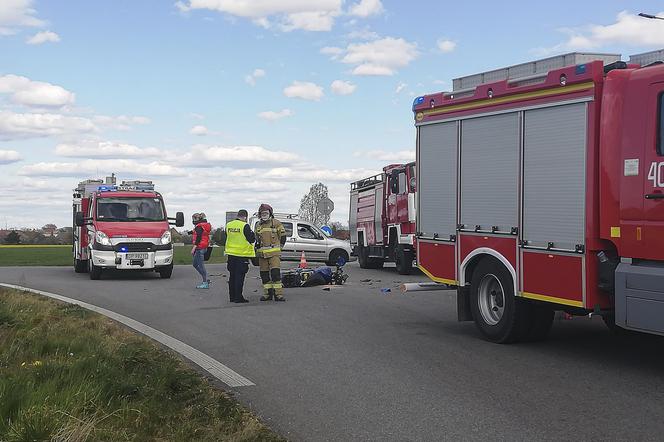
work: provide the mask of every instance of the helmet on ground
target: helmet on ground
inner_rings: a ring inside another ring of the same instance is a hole
[[[258,212],[260,216],[261,211],[262,212],[267,211],[270,213],[270,216],[273,216],[273,209],[269,204],[263,203],[259,206]]]

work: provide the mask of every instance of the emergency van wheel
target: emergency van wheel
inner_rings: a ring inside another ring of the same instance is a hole
[[[88,259],[88,269],[89,275],[91,280],[99,280],[101,277],[102,272],[102,268],[95,265],[94,264],[92,259]]]
[[[399,274],[404,275],[408,275],[412,273],[412,267],[413,257],[411,251],[406,251],[402,244],[396,247],[395,256],[396,268]]]
[[[87,260],[84,260],[74,259],[74,267],[75,273],[83,273],[87,272],[88,266],[88,264]]]
[[[530,323],[527,313],[527,304],[514,296],[514,291],[512,277],[508,270],[494,258],[483,258],[475,268],[471,281],[470,298],[471,310],[476,326],[487,340],[497,343],[509,343],[514,342],[526,335]]]
[[[160,268],[158,271],[159,274],[161,279],[170,279],[173,271],[173,265],[169,266]]]

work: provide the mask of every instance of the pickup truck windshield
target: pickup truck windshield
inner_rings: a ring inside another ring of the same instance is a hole
[[[159,221],[165,221],[165,217],[162,202],[160,198],[130,197],[125,198],[101,198],[97,199],[97,220],[102,221],[124,222]]]

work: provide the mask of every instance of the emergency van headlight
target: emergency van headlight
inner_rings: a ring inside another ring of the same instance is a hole
[[[110,246],[111,242],[109,238],[105,233],[101,231],[97,231],[95,235],[95,241],[100,244],[106,246]]]
[[[167,230],[168,231],[165,231],[161,237],[161,244],[164,245],[171,243],[172,238],[171,236],[171,232]]]

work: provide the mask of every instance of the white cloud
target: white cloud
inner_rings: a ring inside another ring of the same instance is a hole
[[[60,37],[57,33],[50,31],[43,31],[37,33],[33,36],[27,39],[25,43],[32,45],[37,45],[49,42],[55,43],[60,41]]]
[[[257,67],[252,73],[245,76],[245,82],[253,87],[256,83],[256,79],[264,77],[267,73],[262,69],[258,69]]]
[[[357,151],[353,153],[354,157],[366,158],[383,162],[392,162],[407,163],[415,160],[416,154],[414,150],[389,151],[381,150],[369,150],[367,151]]]
[[[340,14],[338,12],[322,11],[311,11],[309,12],[303,12],[288,14],[286,20],[280,27],[285,31],[292,31],[298,29],[308,31],[330,31],[333,26],[335,17]]]
[[[65,157],[88,158],[140,158],[161,156],[162,152],[156,148],[140,148],[134,145],[124,143],[105,141],[85,141],[77,144],[63,143],[57,145],[55,151],[56,155]]]
[[[361,17],[365,17],[382,13],[384,9],[381,0],[360,0],[360,2],[352,5],[349,11],[349,14]]]
[[[443,53],[449,53],[455,50],[457,45],[458,44],[454,41],[445,39],[441,39],[437,41],[437,46],[439,50]]]
[[[62,107],[68,105],[73,104],[75,100],[75,94],[59,86],[44,82],[31,80],[25,77],[9,74],[0,77],[0,94],[10,94],[10,98],[13,103],[26,106],[37,107]]]
[[[270,121],[276,121],[293,115],[293,112],[289,109],[284,109],[280,111],[265,111],[258,113],[258,117]]]
[[[200,125],[194,125],[189,131],[190,134],[198,136],[204,136],[209,134],[209,132],[206,126]]]
[[[105,128],[126,131],[131,129],[133,125],[145,125],[151,122],[149,118],[142,116],[125,116],[127,115],[113,116],[98,115],[93,117],[92,116],[92,121],[96,124]]]
[[[331,85],[332,92],[338,95],[350,95],[355,91],[357,86],[349,82],[340,80],[334,80]]]
[[[349,44],[345,50],[345,54],[340,61],[347,64],[356,65],[352,72],[355,75],[381,76],[380,75],[388,76],[392,75],[400,68],[406,67],[409,63],[416,59],[419,55],[416,45],[401,38],[386,37],[378,40],[364,43],[355,43]]]
[[[397,86],[395,90],[395,94],[398,94],[404,90],[407,86],[407,84],[402,82],[400,82]]]
[[[366,28],[364,29],[353,30],[344,36],[349,40],[353,40],[357,39],[364,40],[374,40],[380,38],[379,34]]]
[[[328,31],[332,28],[335,18],[341,14],[342,0],[282,0],[278,1],[266,0],[189,0],[187,1],[178,1],[175,6],[183,12],[199,9],[204,9],[216,11],[252,20],[257,25],[267,28],[271,27],[273,22],[276,22],[281,30],[290,31],[298,29],[309,31]]]
[[[337,47],[331,47],[327,46],[329,47],[324,47],[320,49],[320,53],[326,55],[330,55],[331,59],[335,60],[345,51],[341,48]]]
[[[40,27],[45,25],[45,22],[35,17],[36,10],[32,8],[33,0],[2,0],[0,3],[0,35],[10,35],[16,33],[16,28],[25,27]]]
[[[261,146],[218,146],[196,145],[192,147],[191,152],[181,156],[181,163],[194,167],[212,167],[222,165],[228,165],[236,163],[258,164],[263,163],[289,163],[298,160],[298,156],[290,152],[269,150]]]
[[[130,159],[89,159],[77,162],[40,162],[24,166],[19,169],[18,174],[23,176],[66,177],[78,177],[83,178],[87,177],[100,176],[104,174],[116,173],[125,177],[179,176],[186,176],[185,171],[177,167],[155,161],[146,163]]]
[[[11,150],[0,150],[0,165],[13,163],[21,160],[21,157],[17,151]]]
[[[306,82],[294,81],[292,84],[284,89],[283,92],[286,97],[293,98],[298,98],[306,100],[315,101],[319,101],[324,95],[323,88],[311,82]]]
[[[617,45],[659,48],[664,47],[664,23],[660,20],[645,19],[627,11],[623,11],[618,14],[614,23],[607,25],[597,25],[593,24],[580,28],[572,29],[568,28],[560,29],[562,33],[567,34],[568,39],[564,42],[549,48],[537,48],[532,51],[540,55],[547,55],[564,51],[587,50]],[[664,16],[664,11],[655,15]]]
[[[5,111],[0,111],[0,140],[5,140],[29,138],[42,137],[57,135],[74,134],[94,132],[98,129],[92,121],[86,118],[65,116],[57,114],[45,113],[16,113]]]

